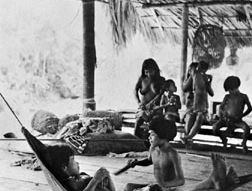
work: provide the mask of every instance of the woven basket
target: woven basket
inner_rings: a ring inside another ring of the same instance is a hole
[[[210,68],[218,68],[221,64],[225,55],[225,52],[226,42],[224,37],[222,28],[218,26],[214,25],[201,25],[197,30],[194,37],[193,42],[193,60],[198,62],[200,61],[204,61],[209,63],[210,64]]]
[[[41,110],[38,110],[34,115],[31,122],[31,127],[39,132],[43,134],[49,133],[51,134],[55,134],[58,130],[58,124],[59,120],[57,116],[50,112],[45,111]]]

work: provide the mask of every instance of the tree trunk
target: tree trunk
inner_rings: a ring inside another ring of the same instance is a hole
[[[95,110],[96,105],[94,97],[95,73],[96,58],[95,39],[95,34],[94,30],[95,22],[95,4],[93,0],[83,0],[83,53],[83,114],[88,109]]]

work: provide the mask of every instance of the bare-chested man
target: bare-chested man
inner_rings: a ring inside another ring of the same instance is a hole
[[[154,174],[157,184],[155,185],[149,185],[151,190],[162,190],[162,188],[166,188],[179,186],[184,184],[184,177],[181,165],[181,161],[177,151],[172,148],[169,141],[173,140],[177,132],[175,123],[171,121],[166,120],[162,118],[155,118],[150,122],[149,129],[150,133],[149,140],[151,144],[149,151],[149,157],[145,159],[141,160],[129,160],[129,164],[133,167],[137,165],[140,166],[145,166],[154,165]],[[135,189],[142,188],[148,186],[147,184],[137,184],[129,183],[126,187],[125,191],[131,191]]]
[[[247,124],[247,123],[242,120],[243,117],[247,115],[252,111],[252,107],[248,97],[247,95],[240,92],[239,89],[240,83],[241,83],[239,78],[235,76],[229,76],[224,82],[224,89],[230,93],[226,95],[225,96],[220,106],[220,110],[219,112],[220,118],[213,126],[213,130],[214,134],[220,136],[221,139],[223,143],[224,147],[226,147],[227,143],[227,135],[231,133],[236,129],[234,128],[242,128],[244,132],[242,141],[243,151],[245,152],[247,151],[247,147],[246,143],[249,135],[250,133],[250,128]],[[227,127],[227,128],[226,132],[221,132],[220,129],[225,126]],[[248,107],[247,108],[245,112],[244,111],[246,105]]]
[[[149,138],[151,145],[149,152],[149,157],[145,159],[141,160],[130,160],[129,164],[132,168],[136,166],[145,166],[154,165],[154,177],[158,184],[138,184],[128,183],[124,191],[168,191],[172,187],[177,187],[183,185],[185,182],[185,180],[181,164],[181,160],[179,155],[175,149],[173,149],[169,142],[171,140],[176,136],[176,127],[174,122],[169,121],[162,118],[154,118],[150,123],[150,136]],[[185,191],[189,190],[194,191],[198,190],[205,191],[213,189],[220,191],[230,188],[237,187],[252,180],[252,176],[251,174],[239,177],[237,175],[232,166],[228,169],[228,173],[224,158],[220,155],[212,154],[212,161],[213,169],[211,173],[207,179],[195,185],[191,185],[187,187]]]

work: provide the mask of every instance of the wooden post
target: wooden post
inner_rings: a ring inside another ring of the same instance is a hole
[[[182,44],[181,61],[181,68],[180,72],[181,78],[181,92],[182,104],[185,104],[185,95],[183,91],[182,90],[182,85],[185,78],[186,73],[187,59],[187,55],[188,37],[188,8],[187,4],[184,4],[183,8],[182,19]]]
[[[94,0],[82,0],[83,6],[83,115],[87,110],[88,109],[95,110],[96,106],[95,99],[94,100],[95,71],[96,59],[95,38],[95,33],[94,29],[95,23],[95,4]]]

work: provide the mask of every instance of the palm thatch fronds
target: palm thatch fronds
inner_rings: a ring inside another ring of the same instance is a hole
[[[138,30],[153,42],[163,42],[167,39],[169,39],[176,43],[181,43],[182,29],[182,17],[183,5],[186,4],[189,6],[189,19],[188,23],[189,37],[189,42],[192,43],[195,32],[199,26],[205,24],[216,25],[223,28],[224,33],[228,46],[233,47],[252,46],[252,0],[178,0],[108,0],[110,6],[110,10],[115,40],[116,44],[125,44]]]
[[[110,0],[109,3],[110,12],[111,16],[111,21],[113,29],[113,33],[114,41],[115,43],[120,45],[125,44],[127,40],[131,38],[137,31],[137,30],[141,29],[139,25],[140,25],[140,22],[138,14],[132,4],[131,1],[119,0]]]

